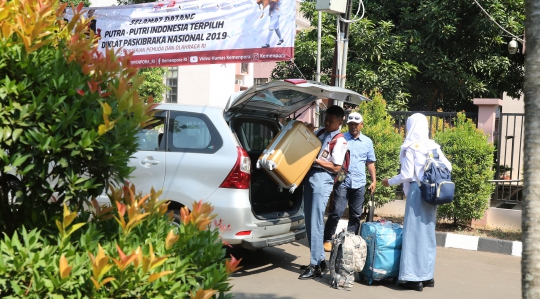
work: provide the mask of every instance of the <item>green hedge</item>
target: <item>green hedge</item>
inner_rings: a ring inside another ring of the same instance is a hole
[[[435,133],[434,140],[440,145],[443,152],[452,163],[452,179],[456,185],[455,198],[453,203],[440,206],[437,211],[438,218],[451,220],[455,224],[470,224],[471,220],[481,218],[489,206],[489,201],[494,189],[494,185],[486,181],[493,179],[494,171],[492,168],[493,163],[494,145],[487,142],[487,137],[484,132],[476,128],[476,125],[462,113],[459,113],[454,127]]]
[[[386,103],[379,92],[371,94],[372,101],[362,102],[356,110],[363,116],[364,126],[361,133],[372,139],[376,157],[376,164],[377,188],[375,194],[375,205],[379,207],[391,201],[396,199],[395,187],[387,188],[382,185],[382,179],[388,177],[393,177],[399,172],[400,166],[399,159],[400,147],[403,141],[402,137],[394,126],[394,119],[386,112]],[[371,179],[366,168],[367,184],[371,184]],[[370,198],[370,192],[366,189],[366,204]],[[347,126],[342,129],[347,132]]]

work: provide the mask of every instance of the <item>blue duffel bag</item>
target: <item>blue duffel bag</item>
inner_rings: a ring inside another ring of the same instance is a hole
[[[402,246],[402,226],[387,220],[380,220],[376,222],[366,222],[362,224],[361,231],[361,237],[366,241],[367,247],[367,256],[365,265],[360,274],[361,278],[367,279],[370,285],[374,281],[378,281],[392,278],[397,279],[399,272],[400,259]]]

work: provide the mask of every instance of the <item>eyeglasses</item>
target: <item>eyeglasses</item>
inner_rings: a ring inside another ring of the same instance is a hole
[[[360,121],[361,119],[361,117],[359,116],[348,116],[348,119],[349,121],[354,120]]]

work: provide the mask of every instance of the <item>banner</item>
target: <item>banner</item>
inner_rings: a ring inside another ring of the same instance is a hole
[[[136,67],[154,67],[184,65],[260,62],[290,60],[293,56],[294,48],[296,9],[296,0],[231,0],[225,3],[213,0],[170,0],[170,1],[110,7],[89,7],[86,15],[93,18],[89,28],[101,37],[98,41],[99,50],[123,48],[134,53],[132,59],[132,65]],[[68,8],[65,18],[70,19],[71,12]]]

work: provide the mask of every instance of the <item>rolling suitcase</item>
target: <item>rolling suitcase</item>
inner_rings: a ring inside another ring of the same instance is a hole
[[[367,279],[370,285],[374,281],[378,281],[391,278],[398,279],[402,242],[402,226],[390,221],[380,220],[376,222],[366,222],[362,224],[361,233],[361,237],[367,242],[367,257],[365,265],[361,273],[361,277]]]
[[[299,121],[292,120],[287,124],[271,142],[260,156],[257,162],[257,168],[263,168],[281,188],[286,188],[292,193],[300,184],[311,167],[321,148],[321,142],[309,128],[303,123]]]

